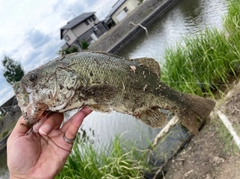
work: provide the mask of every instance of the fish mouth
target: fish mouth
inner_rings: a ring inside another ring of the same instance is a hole
[[[47,106],[47,105],[40,103],[37,104],[31,103],[30,104],[22,109],[23,116],[24,118],[31,127],[33,125],[41,119],[42,115],[46,112]]]

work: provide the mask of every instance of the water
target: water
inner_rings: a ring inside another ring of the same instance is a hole
[[[149,34],[148,36],[143,33],[123,50],[118,55],[131,58],[146,57],[152,57],[158,60],[159,62],[164,63],[164,52],[167,47],[173,46],[184,37],[189,36],[193,36],[201,32],[208,27],[216,27],[221,30],[222,26],[222,20],[227,10],[227,5],[225,0],[214,0],[210,1],[206,0],[181,0],[178,4],[162,17],[157,20],[152,26],[148,28]],[[98,113],[94,112],[84,122],[82,128],[89,135],[92,142],[96,144],[97,147],[104,145],[109,146],[115,134],[120,134],[124,133],[123,137],[127,139],[136,141],[136,146],[142,149],[148,147],[150,141],[156,136],[160,129],[153,129],[147,126],[140,121],[131,116],[113,112],[109,114]]]
[[[143,33],[123,50],[117,55],[133,58],[146,57],[150,57],[154,58],[160,62],[164,64],[164,52],[166,48],[175,46],[177,42],[180,42],[183,37],[193,36],[201,32],[208,27],[213,27],[222,28],[222,19],[227,11],[227,5],[225,0],[214,0],[210,1],[206,0],[180,0],[180,2],[166,14],[158,19],[153,25],[148,28],[149,33],[148,37],[145,33]]]
[[[225,0],[181,0],[178,4],[148,28],[149,36],[143,33],[123,50],[119,54],[119,55],[132,58],[143,57],[152,57],[158,60],[159,62],[164,63],[164,52],[167,47],[173,46],[182,39],[182,37],[195,35],[208,27],[213,27],[222,28],[222,19],[226,11],[227,13],[227,5]],[[81,128],[79,131],[87,135],[96,148],[99,148],[103,145],[110,146],[113,138],[115,134],[123,135],[123,138],[133,141],[135,146],[142,149],[147,148],[151,141],[158,133],[161,129],[152,129],[133,117],[128,115],[115,112],[108,114],[94,112],[85,119]],[[8,178],[6,167],[6,153],[0,154],[0,178]]]

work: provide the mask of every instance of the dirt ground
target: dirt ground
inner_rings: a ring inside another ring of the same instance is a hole
[[[231,136],[221,121],[216,112],[218,110],[225,114],[232,123],[235,130],[240,137],[240,83],[236,80],[231,90],[228,90],[224,98],[218,100],[214,111],[211,117],[211,121],[203,127],[199,135],[193,137],[191,141],[186,148],[170,161],[168,165],[168,169],[167,173],[162,177],[165,179],[240,179],[240,151],[235,144]]]

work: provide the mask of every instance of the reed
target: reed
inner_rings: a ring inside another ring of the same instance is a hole
[[[211,29],[207,29],[195,37],[188,37],[183,39],[183,42],[177,44],[176,47],[167,49],[165,53],[165,59],[166,61],[163,68],[162,80],[170,86],[175,89],[186,93],[190,93],[202,96],[206,95],[214,97],[214,92],[221,90],[223,86],[226,86],[230,77],[235,76],[239,73],[240,57],[240,51],[239,53],[240,45],[240,3],[235,1],[230,1],[229,6],[229,12],[224,22],[224,30],[220,31],[214,28]]]
[[[68,159],[64,167],[60,173],[56,178],[59,179],[84,179],[88,178],[95,179],[105,179],[109,178],[128,179],[138,179],[143,178],[144,173],[143,172],[148,170],[149,166],[148,166],[144,156],[146,152],[138,152],[135,148],[129,149],[125,148],[122,143],[123,139],[120,137],[115,137],[111,148],[100,151],[95,150],[91,144],[85,142],[78,137],[76,142],[74,143],[73,150]],[[130,147],[132,145],[126,144]]]

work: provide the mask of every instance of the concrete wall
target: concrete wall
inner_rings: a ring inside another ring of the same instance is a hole
[[[141,4],[128,16],[120,23],[115,26],[110,30],[96,43],[89,47],[89,51],[100,51],[112,53],[116,54],[123,49],[131,42],[141,33],[145,33],[144,29],[138,26],[136,27],[132,26],[134,25],[129,25],[130,21],[136,24],[141,24],[146,27],[150,26],[153,23],[157,20],[165,13],[171,8],[174,7],[179,0],[146,0],[145,2]]]
[[[4,151],[6,149],[6,145],[8,137],[9,137],[10,133],[1,140],[0,141],[0,153]]]

